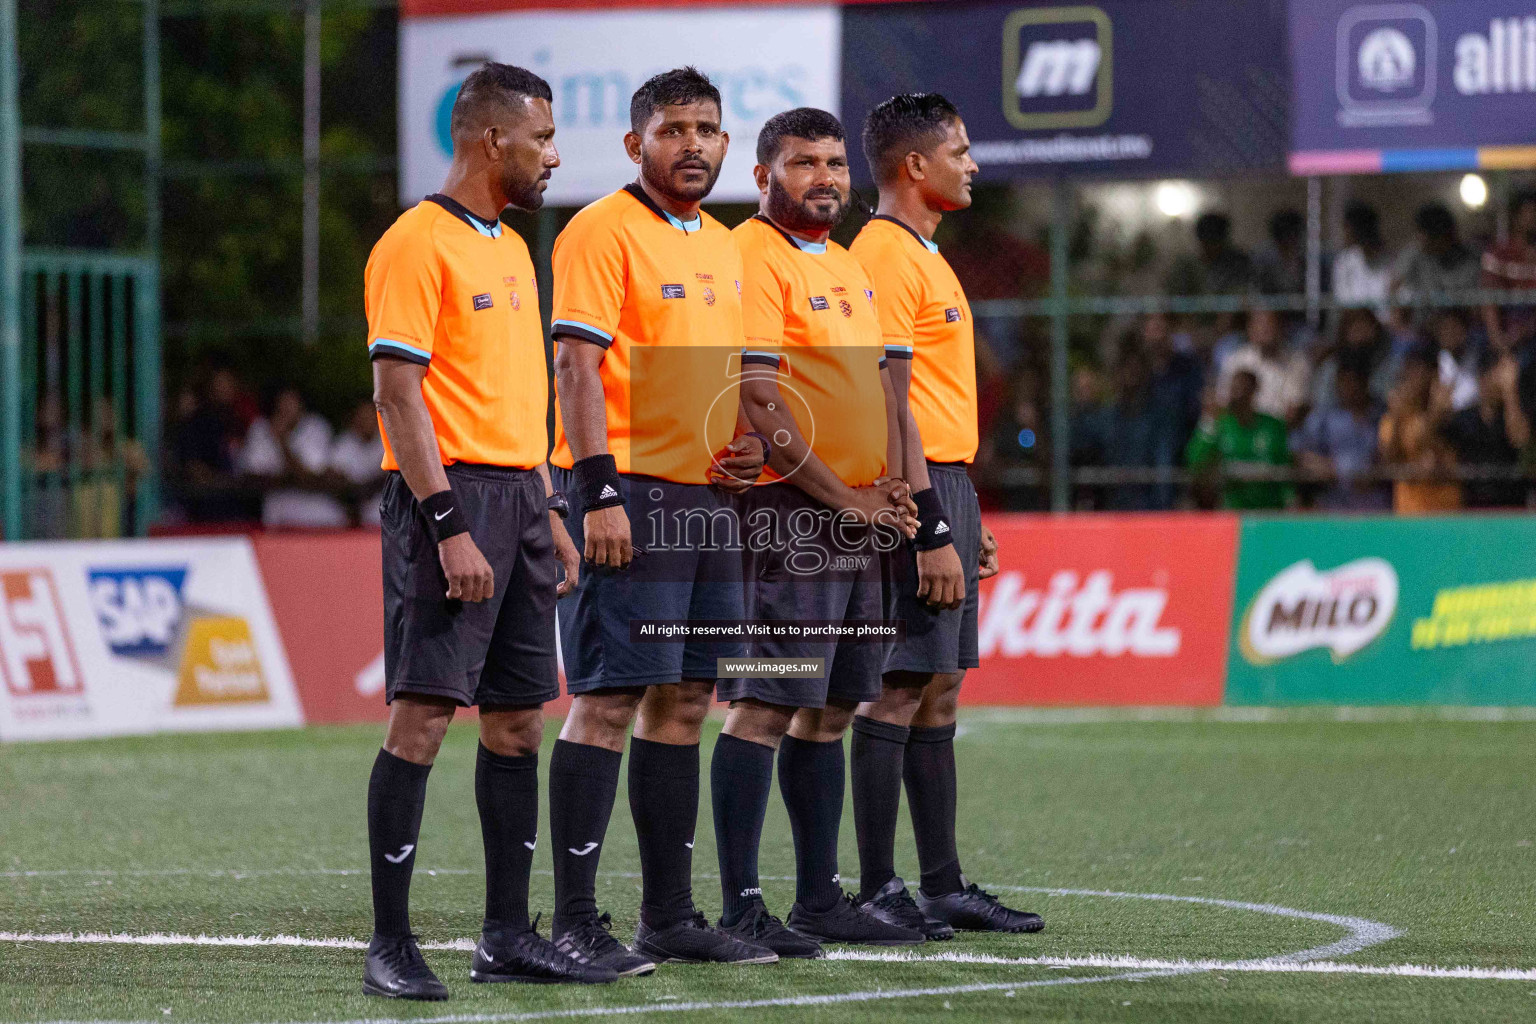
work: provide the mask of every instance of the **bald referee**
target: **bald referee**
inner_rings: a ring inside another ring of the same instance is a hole
[[[370,777],[367,810],[375,925],[366,960],[364,994],[439,1001],[449,993],[425,962],[409,925],[408,898],[429,771],[457,707],[478,706],[480,733],[475,782],[486,864],[486,917],[469,973],[478,982],[608,982],[616,972],[568,958],[529,926],[527,898],[538,811],[537,760],[544,702],[556,695],[555,601],[576,583],[578,557],[561,521],[564,506],[550,488],[547,466],[547,376],[534,270],[525,243],[498,222],[503,207],[537,210],[557,157],[548,84],[523,68],[488,62],[464,81],[451,112],[454,157],[444,187],[402,215],[374,247],[365,271],[369,347],[388,475],[381,505],[385,609],[387,735]]]

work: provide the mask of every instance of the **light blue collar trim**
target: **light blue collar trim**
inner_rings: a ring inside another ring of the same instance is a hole
[[[786,233],[787,237],[802,251],[810,254],[819,255],[825,254],[827,250],[827,244],[824,242],[819,243],[806,241]]]
[[[932,253],[939,253],[939,248],[936,243],[928,239],[920,239],[925,247]]]
[[[673,226],[687,233],[694,233],[700,230],[702,226],[702,220],[701,216],[697,216],[692,220],[685,222],[666,211],[662,211],[668,222]]]

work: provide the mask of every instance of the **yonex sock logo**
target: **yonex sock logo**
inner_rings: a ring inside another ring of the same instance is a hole
[[[600,500],[618,497],[618,493],[614,487],[610,484],[605,484],[599,496]]]

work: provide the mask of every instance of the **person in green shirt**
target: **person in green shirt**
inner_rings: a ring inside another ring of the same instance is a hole
[[[1221,507],[1242,510],[1282,509],[1290,502],[1291,486],[1277,481],[1241,479],[1241,467],[1288,467],[1291,462],[1285,425],[1280,419],[1254,411],[1253,402],[1257,389],[1257,377],[1249,370],[1239,370],[1231,380],[1228,407],[1214,418],[1204,418],[1186,450],[1186,462],[1197,474],[1197,494],[1202,485],[1211,488],[1220,476],[1225,475],[1221,496]]]

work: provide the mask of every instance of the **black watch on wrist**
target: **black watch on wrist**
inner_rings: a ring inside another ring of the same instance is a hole
[[[547,499],[547,510],[553,512],[563,520],[569,519],[570,505],[565,495],[559,491],[554,491]]]

